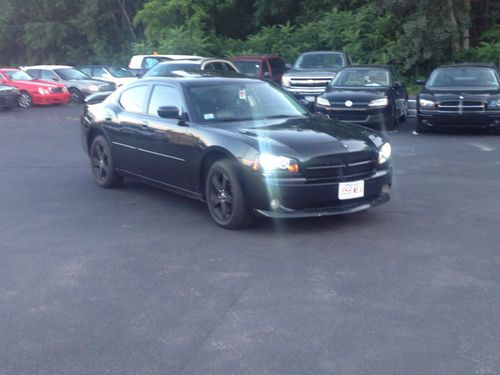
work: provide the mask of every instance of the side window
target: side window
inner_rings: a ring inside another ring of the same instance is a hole
[[[106,72],[104,68],[100,67],[93,69],[93,76],[96,77],[101,77],[105,76]]]
[[[283,61],[279,59],[270,59],[269,62],[273,74],[279,74],[284,73],[285,69],[285,65]]]
[[[265,78],[270,76],[270,74],[268,64],[266,61],[263,61],[262,66],[262,77]]]
[[[155,66],[159,63],[159,60],[157,58],[153,57],[148,57],[144,58],[142,65],[144,69],[150,69]]]
[[[92,76],[92,69],[88,67],[84,67],[80,68],[77,68],[81,71],[86,74],[90,76]]]
[[[53,72],[49,70],[40,70],[40,74],[38,75],[41,79],[46,80],[53,80],[53,79],[55,76]]]
[[[225,68],[226,71],[235,72],[237,71],[229,64],[227,63],[222,63]]]
[[[37,69],[29,69],[31,70],[27,70],[27,73],[34,77],[38,79],[41,79],[41,71]]]
[[[225,71],[224,66],[219,62],[212,62],[214,63],[210,63],[205,66],[205,70],[208,71],[215,71],[219,72],[221,71]]]
[[[119,102],[123,109],[128,112],[139,113],[143,112],[148,93],[149,93],[149,86],[135,86],[125,91],[121,94]]]
[[[158,116],[158,108],[162,106],[174,106],[178,108],[182,114],[183,110],[183,100],[178,88],[173,87],[169,86],[155,86],[152,93],[150,102],[148,108],[148,115]]]

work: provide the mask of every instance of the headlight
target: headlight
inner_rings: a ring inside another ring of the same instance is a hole
[[[321,97],[317,97],[316,102],[318,105],[325,106],[330,106],[330,103],[328,99]]]
[[[378,164],[381,165],[385,163],[390,159],[391,155],[391,147],[389,143],[386,143],[382,145],[383,146],[379,149],[378,160]]]
[[[388,98],[383,98],[379,99],[376,99],[369,102],[369,107],[386,107],[389,103],[389,102]]]
[[[289,158],[285,156],[280,156],[269,154],[264,154],[259,155],[255,161],[243,160],[243,164],[244,164],[250,167],[255,171],[261,170],[265,173],[274,172],[282,172],[299,173],[299,165],[295,159]]]
[[[50,93],[48,89],[44,88],[38,88],[38,92],[42,95],[46,95]]]
[[[436,103],[433,101],[425,99],[419,99],[419,104],[421,108],[426,109],[435,109],[436,107]]]
[[[285,87],[289,87],[291,82],[291,80],[290,76],[286,75],[283,75],[282,78],[282,86]]]
[[[88,87],[89,91],[93,91],[94,92],[99,91],[99,86],[95,85],[91,85]]]
[[[488,103],[488,108],[499,109],[500,107],[500,99],[491,99]]]

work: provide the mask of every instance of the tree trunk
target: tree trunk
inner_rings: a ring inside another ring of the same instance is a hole
[[[453,27],[452,45],[454,53],[455,52],[459,52],[460,50],[460,44],[458,39],[459,37],[458,24],[454,8],[453,0],[448,0],[449,13],[451,22]]]
[[[467,24],[463,32],[463,50],[468,50],[470,47],[470,30],[472,22],[471,17],[471,0],[464,0],[464,5],[465,21]]]

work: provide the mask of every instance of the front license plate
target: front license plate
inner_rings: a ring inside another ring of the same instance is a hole
[[[315,96],[305,96],[305,100],[309,102],[315,102]]]
[[[362,180],[360,181],[348,182],[339,184],[339,188],[338,195],[339,200],[344,200],[353,199],[357,198],[364,197],[364,181]]]

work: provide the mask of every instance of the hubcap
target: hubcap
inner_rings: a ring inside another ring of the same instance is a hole
[[[97,143],[93,150],[93,157],[92,155],[93,167],[95,176],[98,181],[102,181],[106,179],[108,175],[109,171],[109,159],[107,154],[102,144]]]
[[[226,221],[231,218],[233,211],[233,197],[231,184],[229,178],[222,172],[217,172],[211,176],[209,191],[209,203],[212,209],[212,211],[219,220]]]
[[[19,105],[23,108],[29,107],[31,103],[31,99],[28,94],[22,93],[19,98]]]

